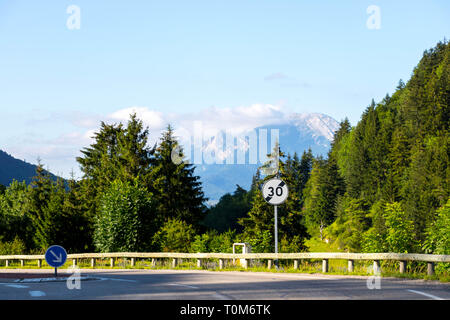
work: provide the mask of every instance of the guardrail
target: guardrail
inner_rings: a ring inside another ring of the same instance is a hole
[[[274,260],[292,260],[294,264],[294,269],[298,268],[299,260],[322,259],[322,272],[328,272],[329,259],[348,260],[348,272],[354,272],[354,260],[373,261],[374,270],[380,270],[380,261],[384,260],[399,261],[400,273],[406,273],[406,265],[408,261],[418,261],[427,262],[427,275],[434,275],[434,263],[450,263],[450,255],[411,254],[393,253],[337,253],[333,252],[317,253],[280,253],[276,254],[272,253],[251,253],[241,254],[219,253],[149,253],[124,252],[117,253],[96,253],[68,254],[67,259],[72,259],[73,266],[77,266],[77,259],[91,259],[91,268],[95,267],[96,259],[110,259],[110,266],[113,267],[117,258],[122,258],[131,259],[131,266],[135,266],[136,259],[152,259],[152,265],[155,265],[156,259],[172,259],[172,267],[176,267],[179,259],[197,259],[197,267],[201,267],[204,259],[219,259],[219,269],[223,269],[225,260],[233,260],[240,259],[244,268],[248,268],[248,262],[252,260],[263,259],[268,260],[268,269],[272,268]],[[13,260],[19,260],[24,267],[24,260],[38,260],[38,268],[42,267],[42,262],[45,258],[44,255],[2,255],[0,260],[6,260],[6,266],[9,266],[9,262]]]

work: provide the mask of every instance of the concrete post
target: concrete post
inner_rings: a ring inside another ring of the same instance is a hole
[[[273,264],[273,260],[269,259],[271,260],[268,260],[268,269],[271,269]]]
[[[224,260],[223,259],[219,259],[219,269],[223,269],[224,265]]]
[[[380,262],[379,260],[374,260],[373,263],[373,270],[374,274],[378,274],[381,273]]]
[[[110,267],[114,267],[115,259],[114,258],[110,258]]]
[[[175,268],[177,264],[177,260],[178,259],[174,258],[172,260],[172,268]]]
[[[91,268],[94,268],[95,266],[95,258],[91,258]]]
[[[348,260],[348,272],[354,272],[354,260]]]
[[[404,273],[406,272],[406,261],[399,261],[399,272],[403,274]]]
[[[5,262],[5,266],[8,267],[9,267],[9,260],[6,260]]]
[[[156,266],[156,259],[154,258],[152,258],[151,262],[151,266],[154,267]]]
[[[131,258],[131,267],[135,267],[135,258]]]
[[[38,264],[38,268],[41,268],[42,266],[42,260],[40,259],[37,260]]]
[[[77,263],[77,259],[72,259],[73,263],[73,267],[76,267]]]
[[[21,265],[21,267],[24,267],[24,261],[22,258],[20,261]]]
[[[298,260],[294,260],[294,269],[297,270],[298,269],[299,261]]]
[[[322,271],[323,273],[327,273],[328,271],[328,259],[323,259],[322,262]]]
[[[202,259],[197,259],[197,268],[201,268],[202,266]]]
[[[428,276],[431,276],[435,274],[434,269],[434,263],[432,262],[428,262],[427,265],[427,272]]]

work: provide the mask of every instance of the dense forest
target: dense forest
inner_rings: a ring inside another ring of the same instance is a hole
[[[400,80],[395,92],[377,103],[373,101],[365,110],[356,126],[352,127],[347,119],[341,122],[326,158],[314,157],[310,149],[301,154],[283,154],[283,145],[277,145],[264,165],[254,175],[250,190],[237,186],[233,194],[225,194],[215,206],[207,208],[199,177],[195,176],[193,166],[183,162],[176,164],[172,161],[173,151],[181,152],[170,125],[153,147],[148,146],[149,129],[135,115],[131,115],[127,124],[101,124],[92,145],[83,149],[78,161],[83,175],[82,179],[56,180],[39,164],[31,184],[15,181],[5,188],[0,188],[0,254],[32,252],[43,252],[49,245],[60,244],[70,252],[159,251],[214,252],[231,252],[233,242],[249,242],[254,252],[273,252],[273,208],[264,201],[260,191],[262,184],[276,173],[289,185],[289,199],[278,208],[280,252],[294,252],[314,250],[318,242],[328,250],[359,252],[414,252],[450,254],[449,148],[450,60],[450,43],[445,41],[426,51],[407,84]],[[269,175],[267,167],[277,168]]]

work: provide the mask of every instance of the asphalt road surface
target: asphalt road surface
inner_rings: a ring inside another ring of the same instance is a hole
[[[297,300],[313,299],[354,300],[364,299],[385,300],[450,300],[450,284],[419,280],[406,280],[387,278],[381,278],[379,285],[374,278],[325,275],[287,274],[255,272],[223,272],[172,270],[81,270],[81,281],[73,280],[68,282],[64,280],[36,282],[40,279],[24,279],[20,281],[5,277],[5,271],[0,271],[0,300],[37,300],[41,299],[62,300],[79,300],[116,299],[139,300],[144,299],[155,300],[159,299],[184,300],[241,300],[245,299],[260,300],[268,299]],[[24,270],[24,272],[44,272],[41,270]],[[59,274],[71,275],[62,269]]]

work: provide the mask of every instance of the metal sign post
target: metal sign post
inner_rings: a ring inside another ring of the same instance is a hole
[[[266,202],[274,206],[274,226],[275,248],[275,254],[279,253],[278,252],[278,217],[277,206],[282,203],[287,199],[288,195],[288,188],[285,182],[278,178],[274,178],[269,180],[264,184],[262,189],[263,197]],[[278,269],[278,259],[275,259],[275,265]]]
[[[277,220],[278,222],[277,211],[277,205],[275,205],[274,208],[274,217],[275,221],[274,225],[275,231],[274,229],[275,241],[275,252],[277,255],[278,251],[278,225]],[[276,258],[276,265],[277,267],[277,262],[278,260]]]

